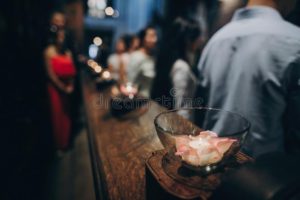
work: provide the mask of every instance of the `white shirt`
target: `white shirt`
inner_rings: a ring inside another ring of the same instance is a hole
[[[119,80],[120,71],[120,67],[122,63],[125,68],[125,70],[127,66],[129,61],[129,54],[127,53],[122,53],[121,55],[117,54],[113,54],[108,57],[108,65],[112,67],[112,76],[115,80]]]
[[[137,51],[133,52],[130,56],[129,61],[127,68],[127,75],[128,81],[132,82],[138,85],[140,94],[146,97],[149,97],[152,85],[153,78],[155,77],[155,73],[154,60],[152,57],[147,55],[141,51]]]
[[[175,103],[174,109],[175,108],[176,109],[186,107],[192,107],[193,105],[193,101],[195,94],[197,86],[197,79],[193,72],[192,72],[190,67],[188,63],[181,59],[177,59],[173,66],[171,70],[170,77],[172,81],[173,87],[171,91],[171,95],[174,95]],[[187,112],[180,113],[191,120],[192,116]]]

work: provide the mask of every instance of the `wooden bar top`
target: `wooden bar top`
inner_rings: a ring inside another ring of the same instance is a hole
[[[117,118],[111,115],[109,102],[112,94],[116,89],[114,86],[98,91],[94,82],[88,75],[82,72],[81,82],[88,127],[90,147],[94,174],[94,179],[96,187],[96,195],[97,199],[145,199],[145,161],[153,151],[164,149],[157,137],[153,121],[156,115],[165,110],[156,103],[151,101],[143,107],[125,117]]]
[[[160,150],[153,153],[146,161],[146,175],[146,187],[147,199],[153,199],[160,200],[165,199],[176,200],[180,199],[197,200],[206,200],[210,198],[213,193],[221,183],[222,178],[226,173],[226,171],[236,169],[246,163],[253,162],[253,159],[246,155],[241,152],[239,152],[235,155],[233,160],[223,169],[214,173],[210,174],[206,176],[198,176],[197,174],[193,174],[189,172],[185,176],[181,167],[181,162],[177,162],[173,159],[169,159],[165,156],[167,152],[166,150]],[[167,164],[174,169],[173,178],[165,172],[163,165]],[[188,178],[190,183],[194,185],[193,187],[181,178]],[[182,173],[178,173],[179,170]],[[197,184],[195,181],[196,178]]]
[[[88,134],[95,186],[96,199],[127,200],[142,200],[147,198],[151,199],[164,198],[163,193],[159,193],[154,189],[156,184],[152,181],[150,185],[148,178],[147,191],[146,195],[146,167],[147,165],[148,177],[153,177],[163,189],[177,198],[188,199],[208,199],[214,189],[207,191],[204,189],[195,189],[185,186],[167,176],[162,169],[162,163],[156,160],[162,160],[162,152],[163,147],[159,140],[155,130],[154,119],[158,114],[166,110],[155,102],[150,101],[138,109],[127,114],[117,117],[111,113],[110,108],[111,97],[115,95],[118,90],[115,85],[99,88],[97,89],[95,81],[88,74],[83,71],[81,74],[81,82],[88,128]],[[211,183],[215,189],[220,182],[221,173],[217,173],[210,176],[206,179],[201,178],[201,184]],[[236,162],[241,164],[253,160],[242,153],[238,153],[236,157]]]

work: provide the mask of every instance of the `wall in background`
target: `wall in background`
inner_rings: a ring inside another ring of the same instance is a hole
[[[107,39],[104,38],[104,40],[111,40],[108,44],[111,49],[113,48],[116,40],[122,35],[126,33],[134,34],[138,32],[153,20],[156,15],[163,15],[165,1],[157,0],[120,0],[115,0],[111,2],[113,3],[106,5],[113,7],[113,9],[117,10],[119,14],[116,18],[112,17],[98,18],[92,17],[87,15],[85,19],[85,27],[87,36],[85,41],[87,46],[86,47],[92,43],[93,36],[100,36],[104,35]],[[110,37],[106,36],[109,33],[113,33]]]

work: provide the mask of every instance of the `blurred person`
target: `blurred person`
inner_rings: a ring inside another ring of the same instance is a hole
[[[56,11],[54,12],[53,12],[51,17],[50,20],[50,30],[54,32],[54,30],[52,30],[60,27],[61,28],[65,28],[66,21],[64,13],[60,11]]]
[[[131,36],[129,35],[125,35],[121,37],[120,37],[116,44],[115,51],[115,53],[111,54],[108,58],[108,62],[107,60],[109,70],[111,71],[113,78],[120,81],[120,82],[124,82],[126,78],[126,70],[129,59],[129,56],[128,51],[130,46],[131,40]]]
[[[65,150],[68,148],[71,129],[70,104],[69,99],[74,90],[74,78],[76,74],[75,66],[74,66],[71,53],[65,46],[65,18],[64,14],[56,10],[51,16],[50,21],[50,31],[49,44],[44,51],[44,55],[46,70],[49,79],[48,90],[50,100],[51,108],[52,119],[53,129],[53,134],[56,145],[59,150]]]
[[[151,89],[153,78],[155,77],[154,58],[154,51],[156,46],[157,40],[157,34],[155,28],[150,25],[143,30],[139,33],[140,45],[141,45],[138,50],[131,53],[127,69],[127,75],[128,81],[132,82],[138,85],[140,94],[145,97],[149,97]]]
[[[175,104],[168,107],[172,109],[176,109],[184,107],[190,107],[196,91],[198,81],[195,73],[193,72],[192,67],[196,64],[195,59],[195,54],[201,45],[201,30],[198,22],[190,19],[177,18],[172,25],[166,36],[167,40],[164,40],[165,43],[157,59],[156,68],[156,77],[153,86],[152,97],[156,99],[166,97],[172,99]],[[188,113],[181,113],[191,118],[193,116],[188,116]],[[169,105],[162,105],[165,106]]]
[[[131,53],[137,50],[138,50],[138,49],[140,46],[140,40],[138,36],[134,35],[132,35],[130,43],[130,46],[128,52]]]
[[[243,149],[247,154],[256,157],[264,153],[277,151],[282,152],[295,152],[299,153],[300,145],[300,29],[282,18],[293,9],[296,0],[249,0],[248,5],[244,8],[237,10],[234,15],[232,21],[216,33],[208,43],[203,52],[199,65],[199,74],[201,78],[201,89],[206,100],[206,104],[210,107],[219,108],[240,113],[246,117],[252,124],[251,129],[247,136]],[[224,124],[224,126],[230,126],[230,124]]]

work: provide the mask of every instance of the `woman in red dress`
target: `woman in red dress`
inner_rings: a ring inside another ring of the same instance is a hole
[[[50,30],[52,35],[51,36],[52,41],[50,45],[45,49],[44,53],[46,70],[49,78],[48,90],[49,94],[49,99],[51,106],[52,121],[53,131],[54,140],[58,149],[60,150],[64,150],[68,149],[71,127],[71,118],[69,109],[70,103],[69,104],[70,96],[74,89],[74,78],[76,74],[75,66],[73,64],[71,52],[64,48],[65,34],[64,26],[65,24],[65,19],[63,14],[59,12],[52,13],[50,24],[51,26]]]

